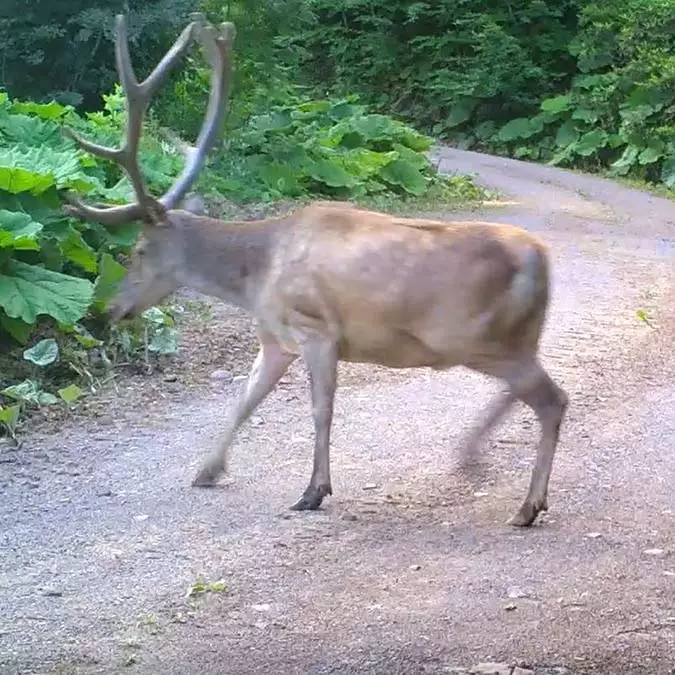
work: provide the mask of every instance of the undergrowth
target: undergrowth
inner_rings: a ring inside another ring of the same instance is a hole
[[[182,309],[176,305],[150,308],[137,319],[112,326],[107,319],[107,306],[125,272],[124,265],[140,233],[137,225],[106,228],[95,223],[81,222],[66,215],[62,208],[65,191],[74,190],[92,200],[122,203],[133,198],[129,182],[117,167],[83,153],[62,131],[67,125],[100,144],[117,145],[125,118],[122,92],[117,88],[106,97],[103,111],[81,115],[68,105],[15,101],[0,93],[0,384],[0,427],[13,436],[23,414],[59,404],[69,409],[82,397],[97,392],[120,366],[151,369],[158,356],[174,354],[178,348],[177,318]],[[451,203],[481,200],[484,194],[468,177],[441,177],[426,155],[432,140],[399,121],[370,112],[353,97],[336,100],[303,100],[250,118],[247,124],[231,133],[200,178],[198,188],[203,193],[215,193],[239,204],[262,202],[269,205],[280,199],[305,201],[315,197],[405,204],[428,199]],[[183,167],[184,158],[151,117],[141,147],[141,163],[150,189],[157,194],[166,190]]]

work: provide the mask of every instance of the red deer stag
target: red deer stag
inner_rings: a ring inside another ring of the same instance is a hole
[[[102,147],[71,134],[84,150],[123,166],[137,195],[134,204],[92,207],[71,196],[68,213],[111,226],[141,219],[145,232],[136,247],[128,273],[111,307],[113,321],[137,314],[184,286],[241,306],[255,317],[260,349],[216,448],[193,480],[195,486],[212,486],[226,469],[227,452],[237,430],[263,400],[299,355],[309,370],[315,438],[312,478],[293,510],[317,509],[326,495],[332,494],[329,457],[329,442],[339,360],[370,363],[396,368],[428,367],[442,371],[460,365],[503,380],[509,387],[463,446],[462,464],[467,466],[481,437],[495,426],[517,399],[534,409],[542,430],[527,497],[509,522],[523,527],[532,524],[540,511],[546,510],[549,478],[568,399],[564,391],[553,382],[538,360],[538,346],[549,303],[549,260],[543,244],[528,232],[510,225],[479,222],[438,222],[405,218],[358,209],[348,204],[322,202],[306,206],[287,216],[251,222],[226,222],[177,208],[194,181],[218,135],[226,108],[234,27],[227,23],[215,28],[199,18],[190,24],[145,82],[137,83],[130,60],[124,16],[117,16],[116,60],[128,111],[125,143],[121,149]],[[183,55],[196,38],[213,68],[211,92],[203,128],[181,176],[167,193],[157,200],[148,193],[138,163],[138,149],[144,116],[152,95],[177,59]]]

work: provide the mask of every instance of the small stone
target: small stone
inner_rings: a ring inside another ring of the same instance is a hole
[[[511,675],[512,667],[507,663],[501,663],[487,662],[485,663],[480,663],[470,668],[469,673],[472,675]]]
[[[644,551],[644,554],[649,556],[658,557],[663,557],[666,553],[664,549],[658,548],[652,548]]]
[[[42,594],[46,597],[62,597],[64,592],[59,589],[55,588],[46,588],[42,590]]]
[[[484,491],[477,491],[473,493],[473,496],[478,498],[488,496],[489,494],[488,492]]]
[[[138,515],[134,516],[134,519],[139,522],[147,520],[149,517],[149,515],[145,514],[140,514],[142,515]]]
[[[664,576],[673,577],[675,577],[675,571],[670,571],[668,570],[663,572]]]
[[[513,586],[508,589],[508,597],[511,599],[519,599],[528,598],[529,594],[521,588],[517,586]]]
[[[596,539],[602,537],[602,533],[600,532],[591,532],[584,535],[588,538],[592,539]]]
[[[505,604],[504,609],[506,611],[513,611],[517,610],[517,605],[514,603],[510,603],[506,605]]]
[[[265,420],[262,417],[258,416],[252,416],[250,420],[251,425],[254,427],[259,427],[265,424]]]
[[[271,607],[269,604],[256,604],[251,606],[251,608],[255,611],[262,612],[266,612],[270,611]]]
[[[421,565],[417,564],[414,564],[409,566],[412,571],[418,571],[421,569]]]
[[[234,382],[232,383],[238,383],[247,380],[248,376],[246,375],[239,375],[234,377],[233,377],[232,381]]]
[[[363,486],[363,490],[374,490],[378,488],[378,485],[375,483],[368,483]]]
[[[168,374],[164,376],[163,380],[168,383],[177,382],[178,378],[176,374]]]
[[[226,382],[231,382],[236,378],[233,378],[233,374],[229,371],[224,369],[219,369],[212,372],[210,376],[211,379],[214,380]]]

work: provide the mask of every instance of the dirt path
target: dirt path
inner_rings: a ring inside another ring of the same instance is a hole
[[[218,383],[195,398],[179,392],[117,418],[71,422],[57,436],[31,438],[17,454],[0,456],[0,673],[22,673],[394,674],[453,673],[481,662],[497,662],[505,675],[517,664],[538,673],[671,674],[675,672],[675,358],[673,351],[675,204],[606,181],[502,159],[446,149],[441,151],[443,169],[477,173],[482,183],[503,190],[515,203],[480,215],[493,220],[523,223],[550,243],[554,267],[554,301],[543,347],[543,358],[572,399],[553,473],[549,514],[533,530],[515,530],[503,524],[525,495],[537,426],[521,408],[494,435],[484,451],[491,464],[483,483],[468,486],[454,470],[454,446],[497,387],[471,372],[393,372],[365,367],[343,368],[334,426],[333,496],[318,514],[292,514],[286,510],[304,488],[310,472],[312,431],[304,374],[298,369],[266,402],[233,449],[232,483],[217,490],[196,490],[188,485],[238,385]],[[229,588],[184,597],[200,576],[208,582],[224,580]],[[217,321],[235,315],[219,306]],[[644,310],[653,326],[637,319],[636,311]]]

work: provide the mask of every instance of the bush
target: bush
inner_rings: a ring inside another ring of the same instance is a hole
[[[314,195],[344,199],[364,197],[383,193],[401,197],[422,195],[431,187],[444,181],[435,171],[425,153],[431,146],[431,139],[403,123],[385,115],[371,113],[353,96],[335,100],[306,100],[290,105],[275,105],[269,113],[254,116],[247,125],[233,133],[222,155],[220,163],[208,178],[211,187],[226,195],[268,200],[286,197],[297,198]]]
[[[675,36],[671,28],[675,23],[675,6],[665,0],[623,0],[619,3],[604,1],[589,4],[581,14],[579,34],[570,48],[578,58],[580,71],[567,92],[542,101],[538,115],[513,120],[499,130],[495,138],[494,148],[521,156],[546,160],[556,164],[594,168],[608,167],[616,174],[633,176],[675,187]]]

